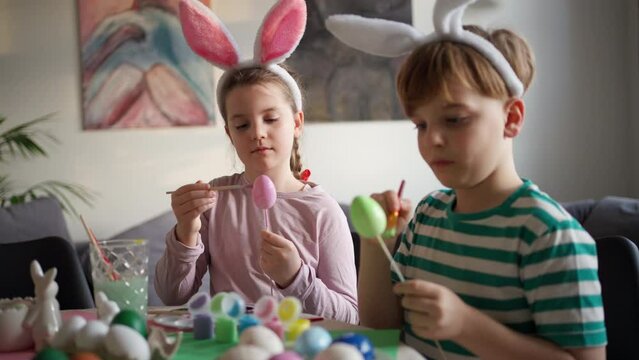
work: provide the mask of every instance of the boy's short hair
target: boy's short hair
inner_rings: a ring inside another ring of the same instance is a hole
[[[442,91],[445,96],[450,97],[447,82],[456,81],[469,88],[476,90],[482,95],[494,98],[505,99],[509,97],[508,89],[503,79],[490,62],[472,47],[449,41],[441,41],[422,45],[415,49],[408,57],[402,65],[397,76],[397,92],[406,114],[409,118],[418,106]],[[489,40],[505,57],[524,86],[524,91],[528,88],[534,75],[534,57],[531,49],[525,40],[511,31],[504,29],[499,29],[490,33],[477,26],[470,25],[463,28]]]

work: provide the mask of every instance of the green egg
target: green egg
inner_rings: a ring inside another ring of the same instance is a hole
[[[352,200],[350,212],[353,224],[357,232],[364,238],[374,238],[382,234],[386,228],[386,223],[387,221],[385,212],[379,203],[370,197],[368,196],[357,196]]]
[[[224,299],[228,294],[225,292],[218,292],[217,294],[212,297],[210,304],[210,309],[213,314],[218,315],[223,314],[222,303]]]
[[[69,359],[65,352],[52,348],[45,348],[38,352],[34,358],[32,359],[35,360],[67,360]]]
[[[116,324],[127,326],[135,330],[139,333],[146,338],[147,336],[147,332],[146,319],[141,314],[134,310],[128,309],[124,309],[119,312],[112,320],[111,325]]]

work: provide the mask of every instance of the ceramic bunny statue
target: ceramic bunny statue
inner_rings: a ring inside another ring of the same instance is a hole
[[[31,275],[35,288],[35,303],[31,308],[24,320],[23,326],[30,328],[36,345],[36,351],[50,344],[53,337],[59,329],[62,323],[59,304],[56,298],[58,291],[58,284],[54,281],[58,271],[55,267],[50,269],[44,274],[38,260],[33,260],[30,267]]]
[[[95,300],[97,311],[98,319],[109,325],[114,317],[119,313],[120,309],[118,305],[113,301],[109,300],[105,293],[100,290],[95,296]]]

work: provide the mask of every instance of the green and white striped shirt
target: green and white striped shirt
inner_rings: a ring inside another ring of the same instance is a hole
[[[517,332],[539,336],[566,348],[602,346],[607,342],[600,286],[598,279],[596,246],[590,235],[555,201],[526,179],[523,185],[498,207],[477,213],[463,214],[454,213],[455,193],[452,189],[433,192],[418,204],[414,216],[403,235],[395,258],[406,279],[421,279],[444,285],[456,293],[462,300]],[[406,342],[428,357],[437,359],[440,355],[433,341],[420,338],[411,331],[410,323],[406,323],[405,330]],[[448,359],[475,359],[472,353],[452,341],[441,341]],[[394,282],[400,281],[394,271],[391,276]]]

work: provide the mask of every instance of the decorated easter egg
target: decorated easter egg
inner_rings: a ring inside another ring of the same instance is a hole
[[[101,359],[97,354],[89,352],[81,352],[74,354],[71,358],[71,360],[101,360]]]
[[[223,354],[219,359],[222,360],[267,360],[270,358],[270,354],[262,348],[252,345],[238,345],[233,347]]]
[[[301,356],[297,353],[293,351],[287,351],[273,356],[268,360],[303,360],[302,356]]]
[[[75,338],[75,346],[78,351],[97,351],[103,343],[109,331],[108,325],[99,320],[91,320],[78,332]]]
[[[317,354],[327,348],[332,343],[332,338],[328,331],[322,327],[312,326],[302,333],[297,339],[295,343],[295,351],[303,355],[308,358],[313,358]]]
[[[276,298],[272,296],[263,296],[259,299],[255,305],[254,310],[254,315],[261,319],[262,321],[267,322],[273,319],[277,315],[278,302]]]
[[[134,310],[128,309],[124,309],[119,312],[112,320],[111,324],[118,324],[127,326],[135,330],[139,333],[146,338],[147,336],[146,320],[141,314]]]
[[[282,339],[284,339],[284,334],[285,332],[284,325],[279,318],[275,317],[269,321],[264,323],[264,326],[268,327],[270,329],[275,333]]]
[[[104,342],[105,347],[110,357],[119,358],[125,358],[131,360],[149,360],[151,355],[147,341],[139,332],[126,325],[112,324]]]
[[[310,319],[298,319],[293,322],[289,324],[287,329],[286,336],[286,341],[294,341],[304,332],[310,327]]]
[[[33,359],[34,360],[67,360],[69,359],[67,355],[63,351],[52,348],[44,348],[44,349],[38,352]]]
[[[364,360],[363,355],[354,346],[344,343],[335,343],[326,349],[318,354],[313,360]]]
[[[334,343],[345,343],[354,346],[361,353],[365,360],[373,360],[375,357],[374,348],[369,338],[363,335],[354,333],[346,333],[339,337],[340,338],[335,339]]]
[[[57,349],[65,351],[70,352],[74,351],[75,342],[74,341],[77,333],[86,325],[87,321],[82,317],[77,315],[70,318],[61,326],[59,330],[54,336],[51,342],[51,346]]]
[[[278,309],[278,315],[280,319],[283,323],[289,323],[294,321],[298,319],[299,315],[301,314],[302,308],[300,300],[295,297],[285,297],[280,303]]]
[[[199,292],[192,296],[188,303],[188,309],[191,314],[201,313],[208,312],[209,310],[211,298],[208,292]]]
[[[271,330],[263,326],[254,326],[245,330],[240,336],[239,343],[243,345],[254,345],[266,351],[270,355],[274,355],[284,351],[284,347],[280,338]]]
[[[375,200],[368,196],[358,196],[353,199],[350,212],[353,225],[358,233],[365,238],[374,238],[382,234],[386,228],[386,215],[382,207]]]
[[[255,316],[246,314],[239,318],[238,323],[238,330],[240,334],[244,332],[244,330],[245,330],[251,327],[261,325],[261,320]]]
[[[213,297],[210,302],[210,308],[212,313],[218,315],[219,315],[223,313],[222,306],[222,302],[224,298],[229,294],[225,292],[217,292]]]
[[[271,208],[274,204],[276,200],[277,195],[275,187],[273,183],[269,177],[265,175],[259,175],[255,180],[253,184],[252,191],[252,196],[255,203],[258,208],[263,209],[267,209]]]
[[[242,316],[245,312],[245,302],[243,298],[239,294],[231,292],[224,297],[221,302],[221,306],[222,314],[232,318],[238,318]]]

